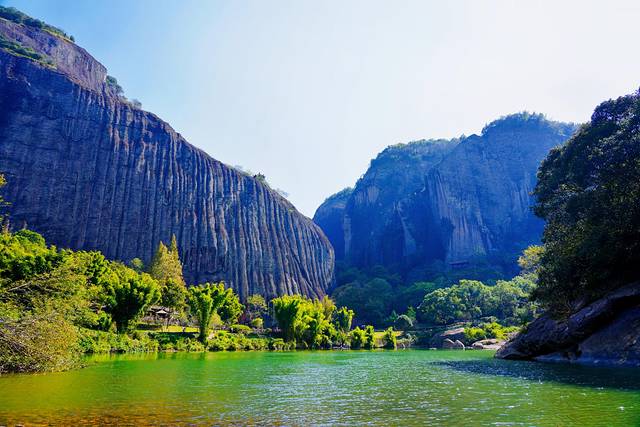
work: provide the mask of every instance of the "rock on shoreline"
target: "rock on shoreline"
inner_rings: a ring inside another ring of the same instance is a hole
[[[505,344],[495,355],[499,358],[517,360],[533,360],[640,367],[640,282],[635,282],[619,289],[583,307],[564,320],[555,320],[548,315],[544,315],[532,322],[527,329]]]

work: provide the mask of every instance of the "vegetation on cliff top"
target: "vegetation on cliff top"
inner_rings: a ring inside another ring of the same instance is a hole
[[[75,41],[74,37],[68,34],[60,28],[50,25],[40,20],[31,17],[13,7],[8,7],[0,6],[0,17],[16,23],[43,30],[53,35],[61,37],[66,40],[73,42]]]

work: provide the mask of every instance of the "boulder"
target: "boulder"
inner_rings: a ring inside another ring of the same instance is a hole
[[[433,337],[430,342],[430,347],[443,348],[444,341],[448,339],[453,342],[457,340],[461,341],[465,339],[464,330],[466,329],[463,327],[457,327],[459,328],[450,329],[443,332]]]
[[[445,349],[459,349],[464,350],[465,346],[462,342],[458,340],[454,341],[448,338],[445,338],[442,343],[442,348]]]
[[[561,361],[596,364],[640,366],[640,282],[635,282],[616,290],[576,311],[567,318],[558,320],[546,314],[532,322],[525,330],[503,346],[495,355],[499,358],[521,360]]]
[[[472,344],[472,348],[475,349],[496,350],[500,348],[504,343],[504,341],[501,341],[497,339],[487,339],[483,340],[477,341]]]

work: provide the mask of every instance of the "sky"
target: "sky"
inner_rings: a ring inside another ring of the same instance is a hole
[[[117,78],[127,97],[141,100],[144,109],[156,113],[194,145],[227,164],[264,174],[272,187],[282,189],[301,212],[310,217],[326,197],[354,183],[365,172],[371,159],[388,145],[426,138],[448,138],[479,133],[484,125],[500,116],[524,110],[540,112],[555,120],[585,122],[599,102],[631,92],[640,87],[640,57],[637,45],[640,38],[640,1],[495,1],[257,0],[201,1],[132,0],[0,0],[1,5],[14,7],[67,31]]]

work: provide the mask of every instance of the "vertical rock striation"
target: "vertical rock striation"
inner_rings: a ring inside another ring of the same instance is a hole
[[[333,281],[334,254],[330,244],[320,229],[268,186],[214,159],[188,143],[166,123],[153,114],[138,109],[117,95],[112,87],[106,83],[106,69],[75,44],[45,32],[0,19],[0,35],[29,47],[51,59],[53,67],[0,50],[0,172],[6,175],[8,182],[4,195],[10,201],[9,214],[14,227],[26,224],[56,245],[73,249],[100,250],[109,258],[127,261],[137,256],[148,262],[159,243],[176,234],[187,281],[197,283],[209,280],[224,280],[244,297],[253,293],[270,296],[298,293],[310,296],[322,296]]]
[[[564,142],[575,129],[575,125],[548,121],[543,116],[522,113],[505,117],[486,126],[482,134],[451,140],[426,140],[389,147],[377,156],[350,194],[344,194],[336,204],[336,197],[329,198],[317,211],[314,219],[327,233],[334,246],[345,248],[336,251],[337,259],[362,268],[370,268],[378,264],[415,279],[421,279],[430,271],[467,267],[479,262],[493,264],[507,274],[514,272],[516,256],[527,246],[540,240],[543,223],[530,212],[533,201],[530,194],[535,185],[538,165],[551,148]]]

